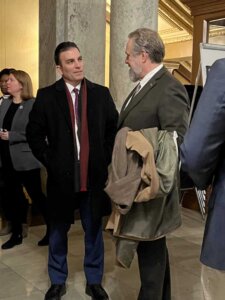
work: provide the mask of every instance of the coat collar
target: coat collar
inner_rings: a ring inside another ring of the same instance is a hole
[[[61,112],[63,113],[68,124],[72,131],[72,127],[70,113],[69,108],[68,101],[66,93],[66,86],[65,82],[63,78],[62,78],[55,82],[56,94],[56,100],[58,104],[60,107]],[[93,89],[95,85],[90,81],[85,78],[87,86],[87,90]]]
[[[158,80],[167,72],[168,72],[166,68],[164,67],[163,67],[152,77],[140,91],[132,100],[124,110],[124,108],[128,100],[129,100],[133,93],[135,89],[133,89],[126,99],[122,107],[118,122],[118,126],[120,129],[120,126],[131,110],[133,110],[136,106],[144,97],[155,85],[157,85]]]
[[[4,99],[1,105],[1,109],[4,115],[6,113],[8,109],[12,102],[12,98],[10,97],[11,98]],[[23,101],[19,104],[22,106],[27,102],[25,101]]]
[[[0,128],[2,127],[3,121],[4,118],[12,102],[12,98],[11,97],[7,99],[4,99],[4,100],[1,105],[0,112]],[[19,107],[16,112],[13,119],[15,120],[24,110],[23,108],[29,100],[26,100],[21,102]]]
[[[65,91],[65,86],[66,88],[65,82],[63,78],[59,79],[57,82],[56,80],[55,87],[56,85],[56,90],[61,91]],[[87,88],[91,89],[95,87],[95,84],[90,81],[89,80],[85,78],[87,86]]]
[[[70,129],[72,130],[72,125],[71,121],[69,108],[68,101],[66,93],[66,86],[65,82],[62,77],[60,80],[56,81],[55,85],[56,91],[56,101],[60,108],[60,110],[64,116],[67,122]]]

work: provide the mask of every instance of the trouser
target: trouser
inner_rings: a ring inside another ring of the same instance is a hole
[[[5,215],[2,204],[3,200],[4,188],[3,171],[1,166],[0,169],[0,213],[1,217],[3,217],[4,219]]]
[[[28,171],[22,172],[22,183],[29,195],[32,201],[32,205],[36,205],[35,206],[41,214],[46,224],[48,224],[49,220],[47,210],[47,200],[42,190],[41,176],[40,169],[35,169]]]
[[[204,298],[206,300],[224,300],[225,298],[224,293],[225,287],[224,289],[225,281],[225,271],[223,271],[211,268],[203,264],[202,263],[201,277],[201,281],[203,290]]]
[[[5,182],[3,202],[3,207],[7,220],[11,221],[12,225],[12,233],[18,234],[22,234],[22,223],[27,223],[28,202],[25,196],[23,191],[23,187],[25,187],[27,191],[33,202],[37,204],[46,222],[47,222],[46,198],[42,191],[40,173],[40,169],[36,169],[25,171],[16,171],[12,169],[10,170],[4,171],[4,178]]]
[[[138,298],[138,300],[171,300],[171,295],[170,272],[169,263],[168,252],[166,244],[166,238],[165,237],[152,241],[144,241],[140,242],[137,249],[139,269],[140,272],[141,286]]]
[[[88,284],[97,284],[101,283],[103,275],[104,261],[104,248],[102,230],[101,218],[93,220],[91,213],[90,200],[90,193],[87,192],[83,193],[77,193],[77,198],[81,197],[79,203],[79,207],[81,222],[84,231],[85,237],[84,271]],[[49,253],[48,270],[50,279],[52,284],[62,284],[66,281],[68,274],[67,258],[68,246],[68,239],[67,235],[71,225],[72,224],[66,223],[51,222],[50,226],[49,249]]]

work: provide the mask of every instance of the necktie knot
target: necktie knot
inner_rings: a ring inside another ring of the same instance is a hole
[[[141,84],[139,83],[136,87],[134,94],[134,96],[139,92],[141,88]]]
[[[79,95],[79,90],[76,88],[74,88],[73,91],[74,92],[76,97]]]

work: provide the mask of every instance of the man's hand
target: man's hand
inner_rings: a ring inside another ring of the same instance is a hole
[[[9,132],[5,129],[1,129],[0,132],[0,138],[3,140],[8,140],[9,138]]]

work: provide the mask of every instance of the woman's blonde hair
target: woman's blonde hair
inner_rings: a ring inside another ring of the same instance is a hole
[[[22,86],[21,97],[23,100],[27,100],[33,98],[34,98],[33,93],[33,88],[31,79],[29,75],[29,74],[24,71],[20,70],[13,70],[9,73],[11,74],[17,79]]]

